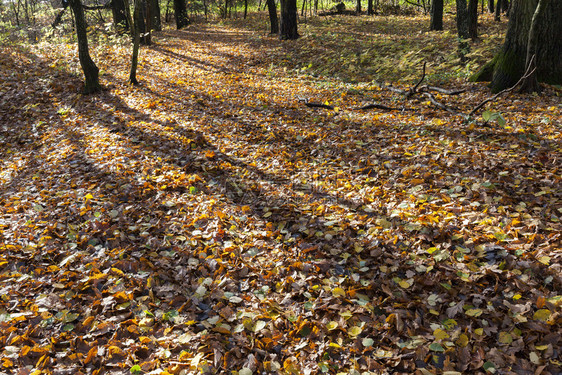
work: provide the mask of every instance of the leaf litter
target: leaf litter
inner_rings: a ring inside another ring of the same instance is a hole
[[[121,45],[92,45],[92,55],[102,70],[103,93],[82,97],[75,46],[62,44],[2,47],[1,63],[0,283],[1,369],[9,373],[224,373],[228,372],[305,374],[326,373],[555,373],[560,368],[562,191],[560,91],[550,87],[542,97],[515,94],[487,108],[502,115],[506,123],[473,121],[468,123],[418,100],[416,113],[349,111],[365,98],[388,103],[402,99],[365,80],[360,70],[342,70],[339,80],[329,71],[335,50],[319,44],[325,37],[313,22],[305,27],[309,35],[294,43],[281,42],[233,23],[220,25],[193,25],[187,30],[156,33],[155,45],[141,50],[140,87],[125,86],[129,51]],[[447,83],[467,86],[468,92],[453,99],[457,107],[470,108],[487,95],[485,88],[450,78]],[[333,17],[334,45],[345,39],[342,33],[359,28],[367,37],[374,28]],[[297,98],[306,96],[339,108],[330,112],[303,107]],[[390,45],[406,35],[383,29]],[[449,68],[434,66],[436,79]],[[412,81],[420,73],[407,66]],[[430,32],[415,38],[427,42]]]

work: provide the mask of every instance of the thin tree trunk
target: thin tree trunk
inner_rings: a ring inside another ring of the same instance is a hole
[[[159,31],[163,30],[162,29],[161,20],[161,16],[159,0],[148,0],[150,10],[151,18],[150,22],[152,30]]]
[[[465,40],[469,38],[469,21],[467,5],[467,0],[456,0],[456,17],[457,29],[459,40],[458,52],[462,63],[466,61],[466,56],[469,52],[470,47],[467,41]]]
[[[359,14],[361,13],[362,9],[362,7],[361,0],[356,0],[356,13]]]
[[[495,12],[495,21],[499,22],[501,17],[501,13],[502,3],[503,0],[497,0]]]
[[[443,30],[443,0],[432,0],[431,4],[430,13],[430,30]]]
[[[548,4],[550,0],[539,0],[531,21],[531,22],[527,44],[526,60],[525,65],[526,69],[535,69],[535,70],[523,83],[520,91],[527,92],[532,92],[539,91],[538,81],[536,72],[536,65],[537,44],[538,26],[539,20],[542,15],[542,13]]]
[[[368,15],[372,15],[374,14],[373,1],[374,0],[368,0],[368,4],[367,13]]]
[[[79,58],[80,62],[85,78],[84,93],[89,94],[102,90],[99,81],[99,70],[91,58],[89,54],[86,23],[81,1],[79,0],[69,0],[69,4],[74,14],[78,44]]]
[[[489,13],[494,13],[494,0],[488,0],[488,9]]]
[[[468,5],[469,28],[469,35],[473,40],[477,38],[478,34],[477,27],[478,29],[478,0],[469,0]]]
[[[187,13],[186,0],[174,0],[174,9],[176,21],[176,26],[178,30],[188,25],[188,18]]]
[[[281,0],[281,14],[280,35],[280,39],[285,40],[293,40],[299,37],[297,26],[297,7],[296,0]]]
[[[271,34],[277,34],[279,33],[279,29],[278,16],[277,16],[275,0],[267,0],[267,5],[268,9],[271,28]]]
[[[138,59],[140,43],[140,27],[139,23],[142,18],[141,0],[134,0],[133,23],[133,48],[131,62],[131,67],[129,79],[129,83],[134,85],[138,85],[138,81],[136,76],[138,64]]]
[[[126,15],[125,3],[124,0],[112,0],[111,4],[111,8],[113,17],[114,26],[118,33],[125,33],[130,27]]]
[[[143,44],[147,45],[151,45],[152,27],[152,7],[151,0],[142,0],[143,10],[143,15],[145,23],[146,23],[144,33],[144,42]]]
[[[247,18],[248,4],[248,0],[244,0],[244,14],[243,18],[245,19]]]

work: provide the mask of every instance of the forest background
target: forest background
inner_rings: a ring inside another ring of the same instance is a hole
[[[521,93],[518,87],[495,98],[485,84],[467,80],[500,51],[508,25],[505,13],[490,13],[489,4],[478,3],[478,38],[458,38],[455,3],[445,2],[443,31],[430,31],[429,3],[374,2],[373,15],[354,15],[357,3],[346,3],[346,11],[324,2],[306,5],[298,4],[298,40],[283,40],[270,33],[270,19],[262,4],[212,2],[186,2],[186,23],[178,31],[172,3],[160,3],[162,27],[140,46],[135,86],[130,84],[134,4],[124,30],[115,29],[112,11],[97,3],[87,3],[85,11],[90,56],[99,69],[100,91],[86,96],[72,13],[61,4],[27,0],[0,3],[0,373],[189,374],[193,373],[378,374],[559,374],[561,366],[562,280],[561,86],[541,84],[540,93]]]

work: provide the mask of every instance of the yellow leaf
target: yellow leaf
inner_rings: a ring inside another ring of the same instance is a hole
[[[92,194],[88,193],[84,198],[87,200],[90,200],[94,198]]]
[[[480,336],[482,336],[484,334],[483,329],[484,328],[478,328],[474,330],[474,333]]]
[[[547,321],[550,317],[551,313],[550,310],[546,309],[540,309],[535,312],[533,316],[533,319],[543,321]]]
[[[464,313],[469,316],[476,317],[480,316],[483,312],[482,310],[477,308],[472,308],[474,309],[469,309]]]
[[[510,333],[506,332],[500,332],[499,337],[499,342],[505,344],[511,344],[513,341],[513,339]]]
[[[461,334],[457,339],[455,342],[459,347],[464,347],[468,345],[469,339],[467,335],[465,334]]]
[[[355,337],[362,333],[362,328],[358,326],[355,326],[348,330],[348,335],[351,337]]]
[[[344,289],[340,287],[337,287],[333,289],[332,293],[334,297],[340,296],[345,297],[346,295],[346,293]]]
[[[332,330],[336,329],[338,327],[338,323],[334,321],[329,321],[331,322],[327,323],[326,328],[331,331]]]
[[[448,338],[450,337],[448,333],[442,329],[441,328],[437,328],[433,333],[434,337],[439,340],[443,340]]]
[[[399,284],[400,286],[401,287],[405,289],[409,288],[412,284],[409,280],[400,280]]]

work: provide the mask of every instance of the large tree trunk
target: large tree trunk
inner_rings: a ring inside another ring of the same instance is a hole
[[[478,19],[478,0],[469,0],[468,5],[469,31],[469,35],[472,39],[476,39],[478,35],[477,29]]]
[[[279,27],[277,14],[276,9],[275,0],[267,0],[267,5],[268,9],[271,28],[271,34],[278,34],[279,32]]]
[[[174,9],[176,21],[176,26],[178,30],[188,25],[188,18],[187,13],[186,0],[174,0]]]
[[[298,38],[299,36],[297,28],[297,7],[296,0],[281,0],[281,16],[280,35],[280,39],[285,40],[293,40]]]
[[[494,13],[494,0],[488,0],[488,9],[489,13]]]
[[[443,0],[432,0],[431,3],[430,14],[431,18],[430,23],[430,30],[443,30]]]
[[[470,78],[474,81],[482,81],[491,80],[490,86],[493,92],[498,92],[513,85],[521,78],[525,71],[528,52],[535,55],[536,67],[536,77],[538,81],[553,84],[562,84],[562,37],[562,0],[542,0],[541,8],[536,12],[539,0],[513,0],[505,41],[501,51],[477,73]],[[531,39],[529,33],[535,12],[536,16],[534,22],[536,26],[531,34]]]
[[[80,0],[69,0],[69,4],[74,14],[78,45],[79,57],[80,62],[85,78],[85,82],[84,93],[88,94],[99,91],[101,87],[99,83],[99,70],[91,58],[89,54],[87,35],[87,30],[83,7]]]

